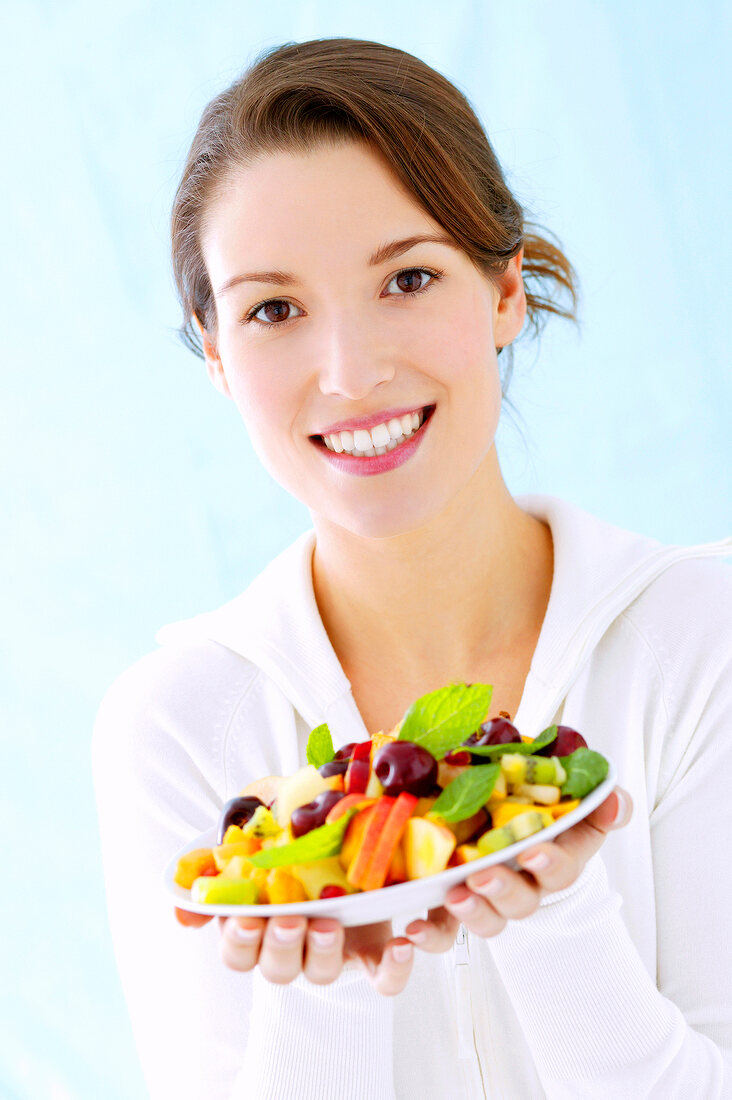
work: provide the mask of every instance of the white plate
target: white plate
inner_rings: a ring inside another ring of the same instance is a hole
[[[427,877],[379,889],[328,899],[282,904],[229,905],[196,903],[191,900],[190,891],[173,882],[178,859],[190,850],[215,846],[217,826],[213,826],[181,849],[169,863],[164,874],[165,886],[177,908],[205,915],[267,917],[285,915],[334,918],[347,927],[374,923],[390,919],[400,914],[413,913],[442,906],[448,891],[477,871],[499,863],[505,863],[517,870],[515,856],[538,842],[551,840],[587,816],[609,796],[616,784],[615,771],[611,763],[607,778],[581,801],[580,805],[540,831],[510,846],[481,858]]]

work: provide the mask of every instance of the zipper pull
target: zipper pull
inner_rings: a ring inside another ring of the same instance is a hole
[[[473,1038],[473,1026],[471,996],[470,991],[469,957],[466,931],[462,923],[458,929],[454,945],[455,1012],[457,1029],[458,1049],[458,1058],[462,1060],[475,1058],[475,1053]]]
[[[455,965],[469,965],[469,951],[467,937],[467,933],[464,925],[460,924],[456,936],[454,944],[454,957]]]

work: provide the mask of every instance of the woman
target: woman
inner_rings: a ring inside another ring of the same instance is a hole
[[[444,78],[409,54],[372,42],[328,38],[272,49],[204,111],[175,200],[172,223],[174,267],[188,344],[204,357],[210,380],[238,408],[260,459],[275,479],[309,508],[313,525],[229,605],[160,632],[161,648],[123,674],[104,699],[95,731],[95,772],[113,936],[137,1041],[152,1097],[385,1097],[732,1096],[730,948],[713,923],[732,897],[730,867],[714,861],[706,842],[732,824],[723,784],[730,763],[732,581],[727,566],[703,559],[732,552],[732,540],[700,547],[668,547],[613,527],[553,497],[513,498],[503,482],[494,440],[514,342],[529,321],[537,331],[549,311],[568,317],[546,288],[577,294],[573,269],[558,247],[527,229],[481,126],[464,97]],[[214,822],[222,803],[260,775],[288,775],[303,764],[308,731],[327,720],[337,746],[395,726],[412,700],[451,681],[492,683],[492,713],[505,710],[530,737],[559,720],[585,732],[591,745],[613,760],[624,783],[585,822],[523,853],[520,873],[501,865],[471,876],[426,918],[345,931],[332,919],[232,919],[219,922],[222,965],[209,929],[191,937],[154,898],[162,868],[181,845]]]

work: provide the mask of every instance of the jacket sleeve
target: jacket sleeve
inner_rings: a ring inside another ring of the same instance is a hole
[[[261,724],[255,730],[247,709],[252,675],[238,672],[234,657],[223,675],[219,664],[207,665],[204,652],[168,653],[165,647],[126,671],[109,690],[99,709],[93,737],[93,772],[109,919],[117,965],[150,1100],[226,1100],[296,1096],[301,1100],[393,1100],[392,1001],[377,994],[359,968],[349,967],[334,983],[320,987],[300,977],[286,986],[267,982],[258,971],[234,972],[221,961],[219,920],[198,929],[181,927],[174,916],[174,903],[162,888],[163,869],[181,847],[216,821],[226,795],[225,744],[230,738],[254,738],[244,749],[251,775],[237,777],[236,788],[272,769]]]
[[[701,660],[680,672],[672,690],[678,701],[668,712],[676,743],[683,745],[668,785],[660,794],[650,819],[657,920],[657,981],[648,973],[622,919],[620,895],[609,888],[601,851],[568,890],[546,897],[532,918],[512,922],[490,944],[530,1046],[547,1096],[553,1100],[599,1099],[626,1096],[655,1100],[720,1100],[732,1097],[732,938],[725,933],[732,905],[732,863],[725,848],[732,831],[732,801],[727,790],[732,767],[732,667],[715,660],[716,671],[711,682],[708,662]]]
[[[245,1048],[251,999],[251,975],[228,970],[220,960],[218,923],[215,919],[200,929],[182,927],[174,917],[174,905],[162,888],[162,871],[178,849],[216,820],[221,803],[216,791],[220,781],[211,752],[200,752],[182,736],[179,715],[187,712],[188,726],[205,721],[193,682],[161,686],[162,657],[153,653],[123,674],[108,691],[99,709],[92,741],[93,773],[109,921],[117,965],[141,1064],[151,1100],[227,1100]],[[215,741],[217,715],[209,715],[209,737]]]

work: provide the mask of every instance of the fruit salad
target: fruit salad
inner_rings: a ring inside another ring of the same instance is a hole
[[[207,904],[277,904],[313,900],[375,890],[431,875],[486,856],[538,832],[575,808],[608,775],[608,760],[588,747],[581,733],[563,724],[550,726],[533,739],[521,735],[505,711],[490,719],[491,685],[455,683],[417,699],[393,730],[375,732],[369,741],[347,744],[334,751],[331,733],[325,723],[311,732],[306,749],[307,764],[290,777],[269,776],[252,782],[224,805],[219,818],[215,847],[190,850],[178,860],[174,880],[190,892],[193,902]]]

